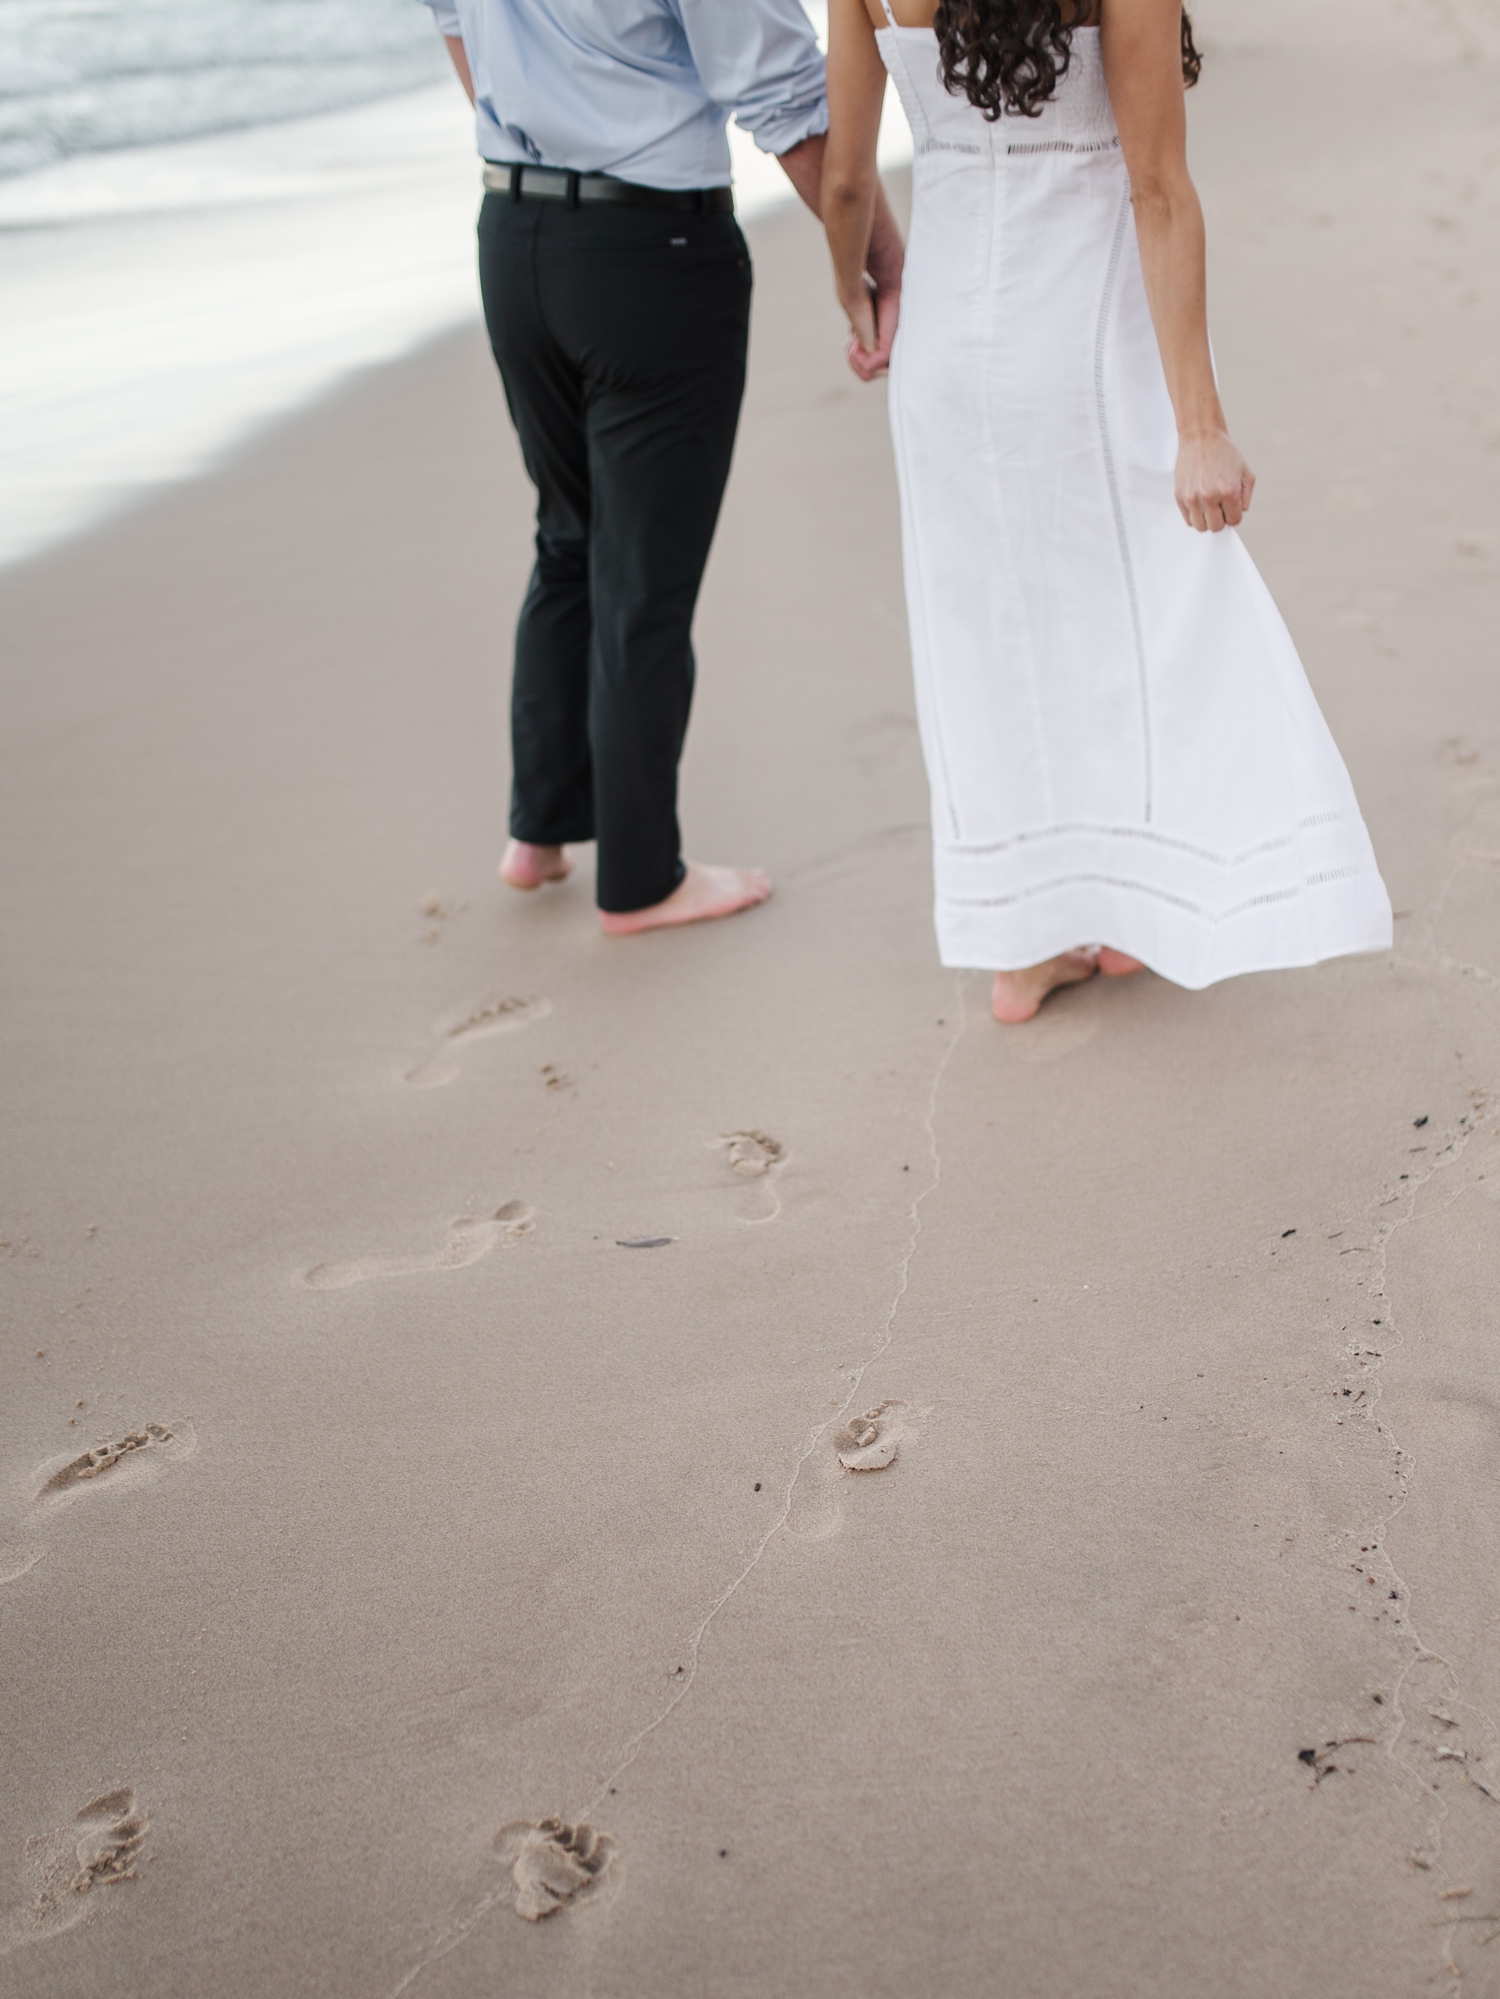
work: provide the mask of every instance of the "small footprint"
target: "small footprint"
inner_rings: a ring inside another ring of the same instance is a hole
[[[40,1469],[47,1474],[35,1495],[34,1504],[43,1505],[95,1487],[95,1481],[118,1487],[155,1474],[168,1463],[192,1455],[198,1446],[192,1423],[185,1420],[169,1425],[151,1422],[116,1439],[105,1437],[79,1456],[51,1460]]]
[[[94,1799],[77,1813],[72,1824],[26,1843],[23,1871],[30,1893],[29,1900],[0,1918],[0,1954],[28,1943],[46,1940],[71,1928],[89,1914],[93,1905],[88,1898],[95,1889],[133,1878],[150,1826],[132,1788],[120,1787]]]
[[[0,1587],[18,1581],[42,1560],[47,1551],[31,1540],[31,1521],[38,1510],[48,1514],[55,1508],[65,1508],[81,1496],[104,1489],[114,1491],[153,1482],[172,1464],[195,1454],[198,1446],[192,1422],[182,1418],[171,1424],[149,1423],[118,1438],[98,1437],[92,1447],[80,1454],[75,1449],[49,1457],[33,1473],[31,1498],[24,1517],[5,1523],[15,1536],[0,1547]]]
[[[739,1180],[761,1182],[755,1202],[762,1212],[742,1214],[740,1219],[751,1226],[775,1220],[781,1211],[782,1203],[775,1179],[786,1158],[786,1148],[782,1142],[759,1129],[744,1129],[722,1134],[712,1144],[714,1148],[725,1151],[731,1170]]]
[[[76,1815],[75,1823],[85,1828],[74,1849],[79,1870],[70,1884],[73,1891],[81,1894],[100,1884],[135,1877],[135,1863],[144,1845],[150,1822],[138,1808],[135,1792],[127,1786],[96,1798]]]
[[[542,996],[503,996],[483,999],[467,1008],[443,1017],[434,1024],[434,1033],[451,1042],[516,1031],[551,1013],[551,1001]]]
[[[864,1472],[877,1471],[887,1467],[895,1460],[904,1428],[892,1412],[904,1407],[901,1402],[887,1401],[862,1415],[853,1418],[834,1435],[834,1446],[840,1463],[849,1471]]]
[[[506,1203],[489,1218],[459,1217],[449,1224],[449,1238],[440,1251],[425,1257],[373,1257],[318,1264],[301,1273],[294,1281],[315,1291],[343,1288],[363,1281],[469,1267],[487,1255],[498,1243],[518,1241],[534,1232],[534,1210],[528,1202],[515,1200]]]
[[[535,1823],[519,1821],[506,1825],[495,1837],[494,1848],[511,1866],[517,1914],[535,1923],[570,1905],[581,1903],[597,1895],[611,1871],[618,1849],[612,1837],[581,1821],[573,1825],[556,1816]]]
[[[459,1065],[447,1063],[427,1063],[407,1072],[404,1079],[408,1085],[418,1088],[431,1088],[445,1086],[455,1080],[460,1072]]]
[[[430,927],[422,933],[422,942],[430,944],[438,942],[441,936],[440,925],[468,907],[467,901],[448,902],[436,891],[431,891],[419,905],[419,913],[429,921]]]
[[[516,1032],[552,1012],[551,1001],[541,994],[528,997],[508,995],[485,998],[467,1007],[449,1013],[434,1023],[433,1033],[449,1046],[493,1035]],[[443,1087],[455,1080],[460,1072],[458,1064],[450,1061],[426,1062],[405,1073],[404,1080],[414,1088]]]

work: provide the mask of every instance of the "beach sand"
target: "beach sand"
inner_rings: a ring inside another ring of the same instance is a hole
[[[499,889],[506,646],[528,559],[529,495],[477,331],[367,375],[204,479],[0,579],[6,637],[3,1330],[0,1605],[8,1715],[0,1836],[0,1984],[17,1999],[325,1993],[340,1999],[993,1995],[1014,1999],[1365,1999],[1500,1994],[1500,1683],[1493,1246],[1500,1217],[1500,757],[1492,691],[1499,574],[1495,13],[1330,3],[1310,29],[1287,0],[1201,9],[1215,58],[1194,109],[1195,159],[1211,221],[1217,353],[1234,426],[1262,477],[1248,538],[1290,622],[1358,788],[1399,916],[1394,954],[1182,993],[1151,977],[1078,988],[1020,1030],[987,1019],[985,979],[937,968],[883,396],[847,376],[819,237],[797,211],[759,221],[752,392],[698,625],[699,692],[682,793],[692,852],[771,868],[772,904],[701,930],[612,941],[591,920],[588,876],[528,899]]]

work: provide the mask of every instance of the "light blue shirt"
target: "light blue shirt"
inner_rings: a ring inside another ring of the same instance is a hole
[[[426,0],[443,35],[462,37],[475,91],[478,150],[488,160],[596,172],[663,189],[723,186],[732,179],[726,125],[731,114],[762,151],[779,154],[828,128],[824,63],[800,0]]]

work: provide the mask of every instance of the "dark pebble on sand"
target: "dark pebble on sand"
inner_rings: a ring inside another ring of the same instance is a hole
[[[761,1492],[762,1487],[760,1482],[756,1482],[754,1486],[754,1492]]]
[[[1310,1766],[1315,1763],[1317,1753],[1316,1749],[1302,1749],[1297,1752],[1298,1760]]]
[[[617,1239],[617,1246],[635,1249],[650,1249],[668,1245],[676,1239],[667,1236]]]
[[[1414,1128],[1420,1129],[1426,1126],[1429,1121],[1429,1116],[1425,1114],[1414,1121]]]

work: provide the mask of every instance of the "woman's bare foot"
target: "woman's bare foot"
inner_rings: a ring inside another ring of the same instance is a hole
[[[625,913],[600,912],[601,925],[607,933],[621,935],[726,916],[765,901],[773,891],[769,877],[760,869],[740,869],[689,862],[682,883],[666,898],[656,905]]]
[[[531,891],[546,883],[564,881],[572,871],[572,865],[562,846],[543,846],[510,839],[499,866],[500,879],[519,890]]]
[[[1113,977],[1130,976],[1145,969],[1143,962],[1106,946],[1101,946],[1098,955],[1099,971],[1106,976]]]
[[[1034,1017],[1046,997],[1056,988],[1088,980],[1099,968],[1098,955],[1091,951],[1080,949],[1062,954],[1035,966],[1011,972],[1001,971],[996,973],[992,990],[992,1011],[996,1020],[1004,1024],[1021,1024]]]

